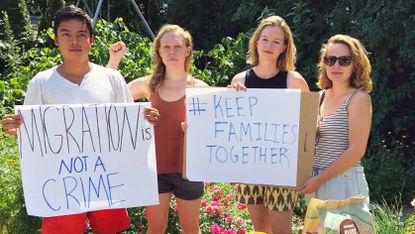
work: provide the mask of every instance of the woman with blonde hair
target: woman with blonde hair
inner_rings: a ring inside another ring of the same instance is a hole
[[[300,89],[305,92],[309,91],[308,85],[300,74],[295,71],[296,50],[290,28],[283,18],[276,16],[271,16],[262,20],[251,38],[249,44],[248,61],[253,67],[236,75],[232,80],[232,86],[236,87],[257,88],[283,88]],[[294,207],[297,202],[298,193],[294,188],[290,189],[274,186],[253,185],[243,184],[236,184],[238,202],[247,204],[248,210],[256,231],[268,233],[292,233],[292,225],[291,221]]]
[[[153,43],[152,57],[153,69],[150,75],[133,80],[128,85],[134,100],[144,98],[151,101],[151,106],[159,112],[159,116],[153,119],[155,134],[159,197],[160,205],[147,206],[148,224],[147,233],[164,233],[168,223],[168,212],[172,194],[176,197],[180,225],[183,233],[200,233],[199,222],[199,210],[204,188],[203,182],[190,182],[182,177],[184,134],[182,127],[185,120],[185,93],[186,87],[202,87],[208,85],[202,81],[194,78],[189,72],[193,48],[191,35],[179,26],[170,24],[162,26]],[[117,68],[123,53],[117,52],[125,50],[125,46],[119,44],[114,46],[109,64],[113,68]]]
[[[365,153],[370,130],[372,115],[371,100],[368,93],[372,90],[372,84],[370,76],[371,66],[365,49],[359,40],[349,36],[339,34],[330,38],[327,44],[323,45],[320,55],[318,86],[322,89],[320,97],[320,102],[315,152],[313,176],[302,187],[302,192],[321,199],[344,199],[356,195],[362,195],[366,197],[366,204],[369,204],[369,191],[361,161]]]

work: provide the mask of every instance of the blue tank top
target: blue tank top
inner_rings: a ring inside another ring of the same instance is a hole
[[[251,68],[246,71],[245,81],[244,85],[248,88],[287,88],[287,78],[288,72],[284,71],[281,71],[272,77],[267,79],[264,79],[257,76],[252,68]]]

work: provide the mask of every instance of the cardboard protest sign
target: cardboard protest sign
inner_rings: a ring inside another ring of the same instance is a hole
[[[28,214],[38,216],[53,216],[71,214],[103,209],[134,207],[158,203],[157,176],[155,160],[154,138],[153,127],[144,118],[143,111],[147,103],[111,104],[41,105],[15,107],[16,113],[23,116],[24,122],[20,127],[18,132],[24,195]]]
[[[186,90],[187,101],[186,120],[188,127],[186,131],[186,148],[185,175],[189,180],[198,181],[225,182],[234,182],[275,185],[290,187],[298,187],[311,175],[313,159],[318,94],[312,93],[302,93],[298,90],[282,89],[249,89],[245,92],[237,92],[233,89],[223,88],[197,88]],[[308,113],[304,113],[302,103],[310,109]]]

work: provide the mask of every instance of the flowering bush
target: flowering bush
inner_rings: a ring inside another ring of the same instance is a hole
[[[235,200],[235,193],[232,185],[223,183],[217,184],[211,184],[207,183],[205,187],[205,194],[202,200],[200,209],[201,229],[202,233],[223,234],[244,234],[248,230],[253,230],[253,226],[251,221],[245,204],[241,204]]]
[[[219,183],[214,184],[206,183],[205,190],[205,194],[202,199],[200,209],[200,227],[202,233],[223,234],[243,234],[254,229],[245,204],[238,203],[235,199],[235,193],[231,184]],[[131,219],[131,227],[123,233],[145,233],[147,226],[147,213],[145,207],[129,209],[129,215]],[[182,233],[180,228],[177,209],[177,205],[173,196],[173,198],[170,204],[168,226],[166,233],[174,234],[177,233]]]

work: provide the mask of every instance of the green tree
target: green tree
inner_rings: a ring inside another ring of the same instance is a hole
[[[0,74],[0,80],[6,80],[6,75],[11,72],[12,72],[15,67],[19,64],[19,49],[17,46],[13,36],[13,32],[10,26],[9,22],[9,18],[7,12],[3,11],[0,14]]]
[[[52,26],[53,17],[54,17],[56,11],[62,8],[66,5],[65,0],[46,0],[46,9],[42,15],[39,26],[38,31],[39,32],[43,31]]]
[[[0,4],[0,11],[7,11],[9,19],[10,26],[14,33],[14,36],[17,40],[19,45],[25,48],[30,48],[33,43],[34,39],[34,34],[31,25],[30,17],[28,9],[25,0],[3,0]]]
[[[246,31],[255,24],[255,19],[258,17],[253,15],[254,19],[250,22],[240,20],[244,16],[245,8],[238,11],[239,7],[242,3],[238,1],[214,0],[210,1],[200,0],[189,1],[183,0],[167,0],[167,10],[166,21],[169,23],[177,24],[189,30],[194,40],[195,48],[205,50],[210,49],[222,38],[228,36],[236,37],[239,32]],[[236,9],[236,18],[232,18]],[[256,13],[260,14],[260,7]],[[264,3],[258,2],[258,6]]]
[[[46,0],[26,0],[26,4],[30,13],[30,15],[39,15],[46,10]]]
[[[402,0],[394,2],[380,1],[361,2],[362,1],[347,1],[350,10],[352,27],[349,33],[361,39],[371,54],[371,59],[373,71],[374,90],[371,95],[373,104],[373,121],[367,156],[365,160],[367,167],[369,184],[371,185],[371,194],[378,199],[384,196],[389,203],[400,191],[404,204],[413,198],[415,191],[415,184],[413,180],[415,173],[415,135],[413,129],[415,129],[415,110],[413,106],[415,94],[415,47],[415,19],[413,13],[415,9],[415,2]]]
[[[149,37],[149,35],[139,17],[137,13],[131,3],[127,0],[115,1],[117,0],[112,0],[104,4],[101,14],[108,10],[110,17],[106,19],[111,22],[117,18],[122,17],[125,23],[129,29],[142,35],[145,35]],[[163,0],[135,0],[135,1],[143,15],[153,32],[157,30],[165,21],[163,10]],[[109,11],[107,8],[104,7],[109,7]],[[105,16],[101,17],[105,19]]]

